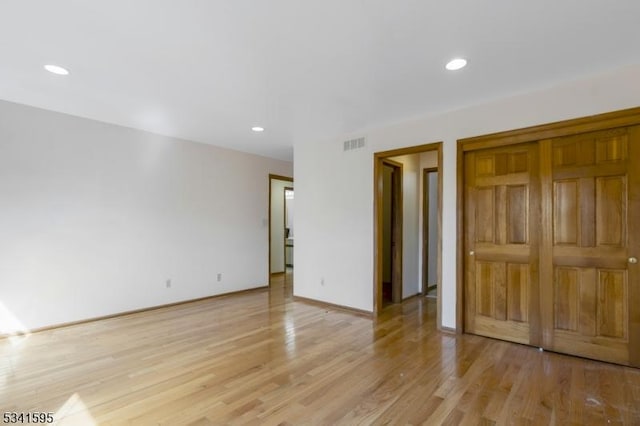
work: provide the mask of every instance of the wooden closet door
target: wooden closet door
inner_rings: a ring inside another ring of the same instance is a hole
[[[522,144],[514,146],[474,151],[465,154],[466,173],[465,206],[466,251],[465,262],[465,331],[471,333],[527,344],[538,344],[538,262],[539,230],[535,224],[540,221],[539,212],[538,144]]]
[[[633,260],[640,256],[638,237],[640,233],[640,127],[630,127],[541,141],[542,219],[543,238],[541,256],[541,311],[544,347],[555,351],[618,363],[640,365],[640,284],[639,265]]]

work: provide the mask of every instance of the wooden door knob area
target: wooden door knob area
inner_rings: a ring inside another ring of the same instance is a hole
[[[636,264],[638,261],[639,260],[635,257],[629,257],[628,262],[631,264]]]

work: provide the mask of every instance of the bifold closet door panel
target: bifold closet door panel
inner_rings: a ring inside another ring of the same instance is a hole
[[[538,344],[539,339],[538,294],[538,236],[536,224],[539,220],[538,149],[537,144],[522,144],[514,146],[476,151],[465,154],[466,176],[465,201],[465,272],[465,330],[470,333],[528,344]]]
[[[542,347],[555,351],[624,364],[638,364],[638,353],[640,301],[639,297],[638,266],[634,261],[638,256],[638,223],[640,219],[639,202],[640,134],[638,126],[570,136],[541,142],[541,153],[549,153],[541,158],[542,199],[543,229],[541,268],[541,306],[543,337]]]

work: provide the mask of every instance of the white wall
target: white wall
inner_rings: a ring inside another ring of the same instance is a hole
[[[420,185],[421,175],[419,154],[391,157],[392,160],[403,164],[403,249],[402,256],[403,264],[402,281],[403,287],[402,298],[408,298],[420,292],[421,261],[419,251],[419,247],[421,240],[421,234],[419,234],[420,210],[419,204],[420,196]]]
[[[293,182],[281,180],[271,179],[271,235],[270,239],[271,249],[271,273],[275,273],[284,272],[285,268],[284,245],[284,213],[284,187],[294,187]]]
[[[392,283],[392,238],[392,229],[393,221],[392,212],[393,208],[392,203],[393,187],[392,189],[394,169],[390,166],[384,166],[381,168],[382,182],[383,187],[382,192],[382,206],[381,210],[382,220],[382,283]]]
[[[294,173],[298,191],[297,196],[295,294],[301,296],[371,311],[373,307],[373,152],[443,141],[443,248],[442,325],[455,328],[456,284],[456,146],[457,139],[601,113],[640,105],[640,64],[595,76],[526,94],[522,94],[443,114],[429,116],[355,134],[344,135],[328,140],[319,141],[299,140],[294,145]],[[342,140],[365,135],[368,139],[364,149],[342,152]],[[319,282],[325,278],[324,286]]]
[[[437,252],[438,248],[437,244],[438,240],[438,229],[437,225],[438,219],[438,211],[437,207],[438,199],[438,176],[437,172],[432,172],[428,174],[428,191],[429,205],[427,221],[428,231],[428,257],[427,261],[428,267],[427,286],[437,285]]]
[[[171,138],[11,103],[0,101],[0,332],[11,332],[20,323],[28,329],[266,285],[268,281],[268,173],[290,175],[293,167],[290,163]],[[164,286],[167,279],[173,280],[171,289]],[[222,282],[217,282],[216,273],[222,273]]]
[[[420,219],[419,230],[420,238],[422,238],[424,224],[422,223],[423,211],[423,199],[424,191],[423,187],[422,170],[426,168],[434,168],[438,166],[438,155],[437,151],[428,151],[420,154],[420,187],[419,194],[420,198],[419,203],[419,215]],[[427,282],[430,284],[435,284],[437,280],[437,232],[431,232],[430,231],[429,252],[430,253],[429,260],[429,275],[432,279]],[[434,219],[433,225],[437,231],[437,181],[434,192],[430,192],[431,199],[430,202],[430,214]],[[423,257],[423,248],[421,243],[419,246],[419,258],[422,263]],[[420,284],[424,278],[422,277],[423,269],[421,263],[420,270]]]

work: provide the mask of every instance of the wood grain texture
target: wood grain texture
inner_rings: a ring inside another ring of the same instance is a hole
[[[551,167],[560,165],[574,164],[574,168],[568,166],[554,172],[554,179],[570,179],[583,172],[585,167],[581,162],[592,163],[596,158],[595,146],[581,144],[579,150],[575,140],[567,142],[569,146],[563,151],[554,151],[558,146],[551,147],[550,139],[597,131],[611,131],[613,139],[618,128],[630,126],[629,133],[632,139],[640,138],[638,127],[640,123],[640,107],[563,121],[457,140],[457,216],[457,234],[461,242],[466,234],[465,219],[468,206],[466,201],[467,181],[466,171],[476,165],[468,163],[466,154],[483,149],[507,146],[529,142],[539,143],[541,159],[553,159],[549,165],[541,161],[540,180],[542,186],[548,185],[551,178]],[[465,331],[468,323],[466,308],[468,306],[464,284],[467,279],[467,259],[466,254],[469,250],[465,239],[465,244],[459,243],[457,247],[456,277],[456,311],[457,329],[459,333]],[[615,162],[611,163],[608,158],[621,158],[617,148],[625,145],[607,142],[598,144],[598,165],[586,166],[598,171],[601,176],[620,174],[620,168]],[[635,360],[632,364],[640,366],[640,311],[630,313],[632,331],[629,335],[633,341],[631,355]],[[545,210],[553,206],[552,200],[546,200],[546,196],[543,192],[540,197],[542,201],[540,222],[543,226],[540,236],[542,246],[549,246],[550,236],[545,233],[552,230],[553,223],[545,223],[546,218],[552,217],[552,212]],[[629,175],[629,189],[631,196],[632,210],[640,211],[640,172],[633,169]],[[550,265],[548,253],[543,250],[540,254],[540,282],[546,279],[552,279],[553,271],[545,265]],[[640,286],[630,286],[630,302],[640,306]],[[629,143],[627,147],[629,158],[639,158],[640,154],[637,144]],[[640,221],[631,221],[629,233],[633,235],[640,235]],[[543,312],[541,316],[547,331],[551,326],[552,312]],[[640,272],[638,267],[630,269],[630,281],[637,282],[640,278]],[[583,223],[593,219],[594,212],[586,211],[581,219]],[[585,245],[593,245],[593,235],[582,235]],[[632,242],[634,256],[639,257],[640,242]],[[548,294],[541,297],[539,306],[544,306],[548,298]],[[536,318],[534,317],[531,324],[534,336],[536,327]],[[551,335],[539,330],[545,340]],[[539,302],[533,294],[531,300],[532,304]],[[530,167],[533,172],[538,167]]]
[[[395,163],[392,175],[391,202],[391,245],[392,303],[398,303],[402,301],[403,283],[403,229],[404,225],[403,200],[404,196],[403,191],[404,168],[402,163]],[[386,158],[384,162],[388,164],[393,164],[394,162]]]
[[[639,284],[629,280],[628,274],[634,267],[628,263],[629,248],[640,236],[628,231],[630,223],[636,220],[639,213],[628,207],[635,197],[628,184],[634,172],[640,165],[640,158],[629,155],[629,147],[638,143],[631,128],[619,128],[573,135],[551,140],[553,157],[544,161],[552,164],[551,169],[553,184],[552,210],[554,227],[553,245],[542,246],[542,250],[553,254],[554,281],[542,280],[543,293],[553,294],[554,331],[545,343],[545,348],[606,361],[633,364],[633,348],[629,343],[630,312],[640,309],[629,298],[630,288]]]
[[[504,261],[510,264],[528,263],[531,267],[530,304],[530,344],[557,351],[640,367],[640,272],[636,262],[640,251],[640,164],[640,108],[458,141],[458,178],[458,198],[463,214],[458,216],[458,229],[465,237],[465,250],[475,250],[474,261],[488,263]],[[490,328],[484,333],[473,318],[475,308],[484,313],[490,309],[497,320],[503,317],[501,311],[487,301],[478,304],[475,298],[500,296],[500,292],[488,292],[492,285],[482,282],[478,294],[469,285],[464,289],[463,309],[465,331],[523,343],[517,324],[506,327],[481,321]],[[528,222],[522,223],[520,212],[525,196],[516,189],[526,184],[527,171],[531,173],[530,202],[539,201],[539,208],[530,208]],[[473,263],[465,253],[458,260],[459,280],[478,283]],[[537,146],[539,163],[535,165],[515,150],[530,141]],[[519,248],[527,227],[538,231],[529,234],[539,251],[532,251],[529,258]],[[479,270],[481,280],[487,278],[499,291],[501,282],[494,272]],[[490,242],[492,232],[497,246],[507,240],[508,250],[503,256]],[[512,303],[519,298],[508,295],[516,289],[507,283],[507,302]],[[488,188],[495,187],[495,203],[491,206]],[[507,228],[504,232],[502,205],[506,206]],[[494,230],[485,224],[495,220]],[[517,205],[519,209],[512,212],[511,205]]]
[[[388,308],[375,320],[328,308],[292,301],[290,276],[283,276],[267,290],[213,299],[38,333],[15,340],[0,340],[0,410],[5,411],[53,411],[60,425],[208,425],[231,424],[281,425],[308,424],[500,424],[640,424],[640,370],[545,352],[530,347],[469,335],[460,335],[438,332],[435,321],[436,301],[418,297]]]
[[[636,159],[636,166],[630,168],[628,172],[629,208],[630,215],[635,215],[628,222],[628,233],[635,237],[628,241],[628,250],[627,254],[629,258],[634,257],[640,260],[640,220],[637,219],[640,215],[640,168],[637,164],[640,157],[640,126],[629,127],[629,137],[631,141],[628,148],[628,154],[630,158]],[[630,364],[640,367],[640,264],[629,264],[628,273],[628,279],[631,284],[629,287],[629,316],[629,348]]]
[[[590,132],[636,125],[640,124],[640,107],[627,109],[568,120],[490,134],[468,138],[460,139],[461,147],[464,151],[511,145]]]
[[[538,158],[538,147],[534,143],[465,153],[467,167],[465,174],[466,193],[465,206],[465,245],[468,251],[465,256],[466,278],[465,298],[467,302],[465,330],[471,333],[508,340],[520,343],[535,344],[539,343],[537,315],[538,272],[537,268],[539,239],[537,235],[531,235],[530,220],[534,219],[536,228],[539,219]],[[536,320],[532,329],[529,321],[532,317]],[[536,198],[531,200],[530,194]]]

